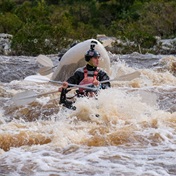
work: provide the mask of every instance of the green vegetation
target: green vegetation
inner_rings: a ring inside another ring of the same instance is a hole
[[[12,48],[15,54],[36,55],[41,53],[46,54],[56,53],[69,44],[76,40],[80,40],[80,41],[91,38],[96,38],[96,34],[104,34],[108,36],[111,36],[126,40],[134,41],[136,45],[148,49],[154,45],[156,41],[154,36],[158,36],[162,38],[171,38],[176,37],[176,0],[97,0],[91,0],[87,1],[83,0],[10,0],[0,0],[0,33],[7,33],[13,35]]]

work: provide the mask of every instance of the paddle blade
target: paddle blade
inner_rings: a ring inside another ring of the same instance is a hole
[[[35,92],[31,90],[23,92],[20,93],[17,93],[12,99],[12,100],[15,104],[16,106],[20,106],[28,104],[32,102],[36,99],[37,95],[36,92]]]
[[[115,79],[117,81],[130,81],[136,78],[139,78],[141,74],[139,71],[135,71],[135,72],[121,76]]]
[[[39,55],[37,58],[37,62],[46,67],[53,67],[54,66],[52,61],[51,60],[51,59],[44,55]]]
[[[30,76],[29,76],[24,79],[25,81],[29,81],[41,83],[46,83],[50,81],[50,79],[44,76],[38,75],[32,75]]]
[[[44,76],[47,75],[48,75],[53,72],[53,67],[42,67],[44,68],[40,68],[38,72],[39,74]]]
[[[108,80],[100,81],[100,83],[105,83],[115,81],[130,81],[136,78],[139,78],[141,74],[140,72],[136,71],[135,72],[121,76],[120,77]],[[92,84],[86,84],[86,86],[90,85]]]

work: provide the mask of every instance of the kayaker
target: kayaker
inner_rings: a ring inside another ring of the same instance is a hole
[[[110,82],[108,82],[100,84],[101,81],[109,80],[110,79],[108,75],[103,69],[98,67],[100,58],[100,55],[98,51],[94,50],[94,47],[91,47],[90,50],[87,51],[85,55],[85,59],[87,63],[84,67],[78,68],[74,73],[67,81],[63,82],[62,86],[59,89],[59,91],[63,93],[63,94],[68,92],[66,90],[68,87],[68,83],[73,84],[81,85],[92,84],[91,86],[93,87],[97,87],[100,89],[105,89],[111,87]],[[96,92],[80,88],[80,89],[76,91],[78,97],[83,96],[92,96],[96,94]],[[66,95],[62,96],[65,97],[65,96]]]

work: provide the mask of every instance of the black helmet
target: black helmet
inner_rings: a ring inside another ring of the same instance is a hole
[[[98,51],[94,50],[91,49],[90,51],[89,49],[85,55],[85,59],[88,63],[89,61],[92,57],[100,57],[100,55]]]

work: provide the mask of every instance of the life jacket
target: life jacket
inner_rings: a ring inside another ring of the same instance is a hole
[[[89,76],[88,73],[88,71],[86,67],[84,67],[83,71],[84,69],[84,79],[78,84],[81,85],[89,84],[93,83],[93,81],[97,80],[98,72],[99,72],[99,68],[98,68],[93,72],[93,76]],[[84,93],[86,90],[82,88],[79,88],[79,92],[80,94],[84,94]]]

